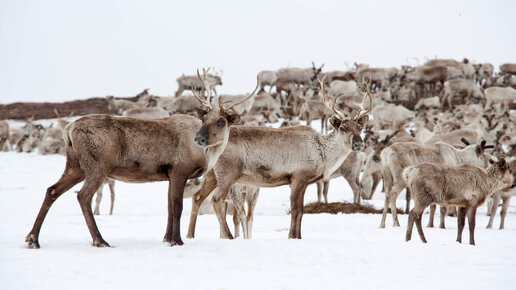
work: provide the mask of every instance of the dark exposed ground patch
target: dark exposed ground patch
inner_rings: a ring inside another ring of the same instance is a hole
[[[371,205],[363,202],[360,206],[353,203],[342,202],[326,203],[311,203],[304,206],[304,213],[307,214],[330,213],[333,214],[342,213],[349,214],[353,213],[376,214],[382,214],[383,209],[376,209]],[[398,214],[405,214],[403,209],[398,208]],[[390,214],[390,208],[389,211]]]

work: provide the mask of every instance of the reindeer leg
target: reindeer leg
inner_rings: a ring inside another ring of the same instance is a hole
[[[329,181],[324,181],[323,184],[323,195],[325,203],[328,204],[328,197],[329,185]]]
[[[225,214],[223,214],[223,209],[225,201],[232,187],[239,178],[240,170],[230,171],[222,168],[215,173],[217,177],[217,188],[212,198],[213,206],[215,210],[219,223],[220,229],[220,238],[227,239],[234,239],[227,224]]]
[[[427,243],[426,238],[425,238],[422,226],[422,212],[423,214],[422,210],[417,216],[415,221],[416,225],[420,238],[423,243]]]
[[[203,202],[216,187],[217,185],[217,181],[213,171],[210,171],[205,177],[203,181],[202,187],[193,195],[192,200],[192,207],[191,214],[188,231],[187,238],[194,238],[195,233],[196,221],[198,214],[200,208]]]
[[[237,208],[234,208],[233,214],[234,232],[235,234],[234,237],[237,238],[240,236],[239,230],[240,232],[240,222],[239,215],[236,209]]]
[[[411,240],[412,232],[414,224],[417,214],[415,211],[415,208],[411,210],[408,216],[407,230],[406,233],[406,240],[407,242]]]
[[[91,208],[92,198],[96,191],[104,181],[106,176],[97,171],[101,170],[95,170],[98,172],[92,172],[86,177],[82,188],[78,193],[77,198],[79,203],[89,230],[93,240],[93,246],[100,247],[109,247],[109,245],[102,237],[98,229],[97,225],[93,216],[93,213]]]
[[[406,191],[406,207],[405,211],[407,214],[410,210],[411,194],[410,190],[407,186]]]
[[[109,179],[108,182],[109,190],[110,188],[111,202],[110,213],[108,214],[112,215],[113,213],[114,204],[115,200],[115,190],[114,192],[115,181],[113,179]]]
[[[224,205],[227,194],[228,195],[230,188],[234,183],[229,185],[226,183],[219,183],[215,192],[212,198],[213,206],[217,217],[219,222],[220,230],[220,239],[233,239],[233,237],[228,226],[226,221],[226,217],[224,211]]]
[[[502,204],[502,208],[500,214],[501,221],[500,222],[500,226],[499,230],[504,229],[504,223],[507,212],[510,202],[511,196],[502,198],[503,202]]]
[[[64,172],[58,182],[48,188],[46,192],[45,198],[42,205],[31,231],[27,236],[25,240],[28,244],[28,248],[40,248],[39,241],[39,235],[41,228],[43,222],[50,208],[57,198],[67,191],[75,185],[80,182],[84,179],[84,172],[78,167],[71,168],[66,168]]]
[[[445,218],[448,210],[447,206],[440,206],[440,227],[441,229],[445,229]]]
[[[249,203],[248,201],[247,223],[248,236],[248,240],[252,238],[252,229],[254,218],[254,213],[255,203]]]
[[[103,185],[104,187],[103,183],[98,189],[96,195],[96,203],[94,211],[94,215],[100,215],[99,209],[103,194]]]
[[[244,205],[244,204],[243,200],[240,205],[240,209],[238,212],[238,213],[242,228],[244,239],[249,239],[248,232],[248,225],[247,216]]]
[[[476,211],[476,207],[472,207],[467,210],[468,223],[469,227],[470,239],[470,243],[471,245],[475,245],[474,236],[475,225]]]
[[[303,213],[303,209],[304,195],[307,185],[302,181],[296,181],[296,180],[291,183],[291,194],[290,198],[291,202],[291,224],[289,234],[289,239],[301,239],[301,224]]]
[[[429,221],[428,222],[427,227],[432,228],[434,227],[434,219],[436,208],[436,204],[431,204],[430,207]]]
[[[168,219],[167,228],[164,241],[171,243],[171,246],[184,244],[181,238],[180,231],[180,220],[183,207],[183,193],[184,189],[187,179],[187,177],[182,174],[173,172],[169,172],[169,185],[168,196],[169,200],[168,209]]]
[[[500,193],[502,193],[498,190],[492,194],[492,198],[490,214],[490,218],[488,224],[486,228],[491,229],[497,212],[497,210],[500,200]]]
[[[382,218],[380,226],[380,228],[385,228],[386,219],[390,202],[389,196],[391,195],[390,192],[387,192],[385,196],[384,209],[383,208]]]
[[[466,215],[466,208],[462,207],[459,207],[458,218],[458,227],[457,242],[461,243],[462,233],[464,228]]]
[[[356,178],[352,176],[344,176],[344,178],[345,178],[352,189],[353,193],[353,200],[354,204],[359,205],[360,205],[360,189],[359,180]]]
[[[324,181],[319,181],[316,183],[317,187],[317,191],[318,203],[321,203],[322,199],[323,182]]]

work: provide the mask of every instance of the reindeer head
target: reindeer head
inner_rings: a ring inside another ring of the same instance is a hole
[[[201,76],[197,69],[197,73],[203,84],[208,95],[205,101],[193,90],[194,96],[195,96],[204,108],[196,108],[197,114],[202,121],[202,128],[196,133],[195,141],[199,146],[208,147],[217,145],[227,141],[229,137],[229,126],[236,123],[240,120],[240,115],[235,111],[235,107],[251,98],[260,86],[260,80],[258,77],[257,85],[253,92],[246,97],[226,108],[224,107],[225,103],[222,103],[220,97],[219,100],[218,108],[213,108],[211,102],[211,89],[209,84],[206,80],[208,70],[203,69],[204,77]]]
[[[368,114],[372,108],[372,100],[370,92],[370,81],[368,86],[362,103],[362,107],[353,118],[346,118],[343,113],[335,108],[336,102],[340,95],[336,96],[331,107],[328,103],[328,98],[325,91],[325,81],[326,75],[321,79],[319,79],[324,103],[328,108],[332,109],[335,114],[330,120],[330,123],[334,128],[340,142],[343,142],[346,146],[354,151],[359,151],[363,149],[363,142],[361,136],[361,132],[364,125],[368,120]],[[364,111],[363,108],[363,104],[367,96],[369,97],[369,108]]]

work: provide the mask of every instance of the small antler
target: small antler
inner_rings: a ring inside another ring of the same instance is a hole
[[[361,110],[359,110],[354,118],[354,120],[358,120],[359,119],[363,116],[368,114],[372,109],[372,99],[370,89],[372,81],[370,77],[369,80],[369,81],[366,85],[366,93],[365,91],[364,96],[361,107],[362,106]],[[365,111],[363,111],[363,108],[366,97],[369,97],[369,108]]]
[[[207,100],[204,100],[199,97],[192,86],[191,88],[192,92],[199,102],[210,109],[213,109],[211,105],[211,89],[207,81],[207,74],[210,68],[206,69],[203,68],[203,77],[205,78],[202,78],[199,72],[199,69],[197,69],[197,74],[203,85],[206,92],[207,91],[208,93]]]
[[[386,136],[384,139],[384,140],[381,141],[381,143],[386,144],[396,135],[400,132],[397,130],[395,131],[391,134]]]

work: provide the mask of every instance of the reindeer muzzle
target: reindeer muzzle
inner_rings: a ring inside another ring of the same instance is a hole
[[[195,141],[199,146],[206,147],[208,142],[208,139],[206,135],[200,132],[198,132],[195,137]]]
[[[353,138],[352,145],[352,150],[354,151],[358,151],[362,150],[364,146],[363,143],[362,139],[358,136],[356,136]]]

